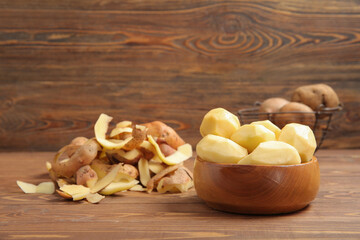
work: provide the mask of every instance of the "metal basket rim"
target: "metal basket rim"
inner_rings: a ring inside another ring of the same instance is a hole
[[[279,112],[266,112],[248,113],[251,112],[259,110],[259,108],[261,104],[261,102],[255,102],[254,105],[256,107],[247,108],[238,110],[238,113],[239,115],[244,114],[248,115],[257,114],[255,115],[264,114],[281,114],[292,113],[311,114],[322,114],[331,113],[335,112],[340,111],[343,109],[343,104],[341,103],[336,107],[329,108],[325,107],[322,105],[318,106],[319,110],[309,112],[299,111]]]

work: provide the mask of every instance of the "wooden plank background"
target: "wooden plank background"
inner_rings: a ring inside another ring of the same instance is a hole
[[[179,129],[184,139],[194,145],[201,138],[198,130],[202,117],[209,109],[220,106],[232,111],[251,106],[253,102],[275,96],[290,97],[293,89],[301,85],[323,82],[331,85],[337,92],[345,107],[344,111],[336,115],[332,124],[332,130],[324,144],[324,148],[360,148],[360,2],[347,0],[229,1],[205,0],[197,1],[81,0],[45,0],[1,0],[0,8],[0,151],[35,151],[56,150],[77,135],[93,136],[92,126],[101,112],[114,116],[118,121],[127,119],[138,122],[160,119]]]

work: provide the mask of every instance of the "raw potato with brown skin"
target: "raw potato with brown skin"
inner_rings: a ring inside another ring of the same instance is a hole
[[[159,147],[161,151],[164,155],[166,157],[171,155],[177,151],[169,145],[165,143],[161,143],[160,145],[159,143]]]
[[[273,122],[273,119],[274,115],[270,113],[272,113],[279,112],[281,108],[285,105],[289,103],[289,101],[283,98],[279,98],[275,97],[276,98],[269,98],[262,102],[259,109],[259,119],[262,120],[269,120]],[[263,113],[269,113],[267,114],[261,114]]]
[[[336,93],[329,85],[323,84],[315,84],[313,85],[308,85],[297,88],[293,94],[292,99],[290,99],[294,102],[299,102],[309,106],[310,108],[314,110],[319,110],[320,105],[324,105],[326,107],[331,108],[339,106],[339,99]]]
[[[91,187],[97,182],[98,178],[97,174],[96,173],[89,165],[85,165],[77,170],[76,175],[76,184],[78,185],[82,185],[87,187]]]
[[[283,98],[269,98],[262,102],[262,103],[259,109],[259,112],[271,113],[275,112],[279,112],[282,107],[286,104],[290,102],[289,101]]]
[[[165,142],[173,148],[176,149],[180,146],[185,144],[184,140],[175,132],[175,130],[164,123],[160,121],[153,121],[153,122],[142,124],[142,125],[147,127],[147,134],[152,136],[155,137],[165,140]]]
[[[129,176],[134,179],[135,179],[139,176],[139,172],[138,172],[137,168],[132,165],[128,164],[122,164],[119,170],[119,172],[121,172]]]
[[[73,176],[79,168],[83,166],[88,165],[96,158],[97,154],[100,149],[100,147],[96,140],[90,140],[83,145],[79,147],[71,157],[67,160],[62,159],[57,156],[56,156],[52,165],[53,172],[54,171],[57,175],[57,176],[69,178]],[[57,153],[60,154],[61,156],[61,153]]]
[[[140,150],[144,158],[148,160],[152,159],[155,155],[154,153],[144,148],[140,148],[139,150]]]
[[[89,139],[85,137],[78,137],[74,138],[71,142],[70,145],[79,146],[81,146],[86,143]]]
[[[80,147],[80,145],[76,145],[71,144],[67,145],[62,148],[58,151],[58,154],[61,153],[61,156],[59,156],[59,160],[60,159],[70,158]]]
[[[274,117],[274,124],[278,126],[279,128],[283,128],[286,124],[291,123],[299,123],[304,125],[308,125],[311,128],[313,128],[315,123],[315,118],[316,120],[315,114],[311,108],[304,104],[295,102],[290,102],[282,107],[280,110],[281,114],[275,114]]]

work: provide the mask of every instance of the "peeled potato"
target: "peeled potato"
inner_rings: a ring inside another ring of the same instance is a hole
[[[274,132],[271,131],[262,125],[252,124],[247,124],[242,126],[233,134],[232,135],[230,139],[240,145],[246,148],[250,154],[261,142],[270,141],[275,141],[276,139]]]
[[[274,124],[269,120],[264,120],[262,121],[256,121],[251,123],[251,125],[261,125],[265,127],[274,133],[276,137],[277,140],[281,132],[281,129]]]
[[[315,123],[315,114],[311,108],[304,104],[295,102],[290,102],[282,107],[280,110],[281,114],[275,114],[274,117],[273,121],[279,128],[283,128],[286,124],[291,123],[298,123],[306,125],[313,127]]]
[[[264,142],[259,145],[253,152],[238,162],[238,164],[249,165],[286,165],[299,164],[301,163],[301,159],[297,150],[291,145],[284,142],[276,141],[267,141],[269,142]]]
[[[241,146],[229,139],[219,136],[208,134],[197,144],[196,149],[197,155],[201,158],[206,161],[221,163],[236,163],[240,161],[244,157],[248,154],[247,149]]]
[[[311,160],[317,146],[315,137],[313,131],[307,126],[295,123],[290,123],[292,124],[288,124],[283,128],[279,137],[279,141],[285,142],[291,145],[296,148],[296,149],[299,153],[301,158],[301,162],[307,162]]]
[[[201,124],[200,128],[200,132],[203,137],[204,137],[209,134],[211,134],[228,138],[240,127],[240,123],[238,117],[226,110],[222,108],[217,108],[209,111],[204,117]]]
[[[187,143],[178,147],[176,152],[166,157],[164,155],[161,151],[159,146],[156,141],[155,141],[151,135],[148,135],[148,139],[149,141],[153,146],[156,154],[159,159],[163,162],[168,165],[174,165],[179,164],[192,157],[192,149],[191,145]]]

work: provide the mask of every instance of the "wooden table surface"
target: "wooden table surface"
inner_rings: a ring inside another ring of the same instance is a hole
[[[46,152],[0,153],[0,197],[1,201],[0,210],[0,239],[76,239],[153,239],[295,239],[316,239],[320,238],[331,239],[360,239],[360,150],[320,150],[316,154],[320,162],[321,176],[321,187],[316,199],[306,208],[296,213],[270,216],[262,216],[240,215],[221,212],[208,208],[197,196],[194,189],[184,194],[166,194],[162,195],[130,192],[107,197],[99,204],[90,204],[84,201],[80,202],[65,201],[57,195],[25,194],[17,187],[16,180],[38,183],[49,180],[45,167],[45,161],[51,159],[54,153]]]

